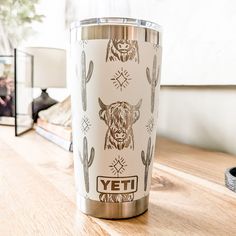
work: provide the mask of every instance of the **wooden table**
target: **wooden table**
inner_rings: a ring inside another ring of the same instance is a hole
[[[72,154],[65,151],[44,139],[32,131],[20,137],[14,137],[13,128],[0,126],[0,236],[38,235],[149,235],[236,235],[236,194],[224,188],[224,172],[227,167],[236,166],[236,157],[221,153],[205,151],[165,139],[159,137],[156,153],[156,159],[154,167],[149,210],[139,217],[125,220],[102,220],[87,216],[79,212],[76,208]]]

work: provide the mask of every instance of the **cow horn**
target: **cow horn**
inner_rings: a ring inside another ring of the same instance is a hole
[[[104,104],[100,98],[98,98],[98,101],[100,106],[102,110],[106,110],[107,109],[107,105]]]
[[[140,108],[142,103],[142,99],[139,100],[139,101],[134,107],[135,110],[139,110],[139,108]]]

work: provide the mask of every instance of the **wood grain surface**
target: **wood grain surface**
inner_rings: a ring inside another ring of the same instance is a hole
[[[236,165],[236,156],[232,156],[224,153],[218,152],[207,151],[207,150],[197,148],[186,145],[180,144],[171,140],[163,138],[159,138],[158,143],[156,151],[158,158],[158,162],[163,164],[177,169],[200,177],[222,185],[224,185],[224,171],[228,168]]]
[[[236,235],[235,219],[236,215],[236,194],[224,188],[224,169],[230,166],[236,166],[236,158],[226,154],[206,151],[184,145],[162,138],[158,139],[157,152],[154,166],[149,209],[145,214],[135,218],[123,220],[103,220],[84,215],[76,209],[72,154],[63,150],[39,136],[33,131],[26,134],[21,137],[14,137],[13,127],[0,127],[0,236],[18,235],[118,235]]]

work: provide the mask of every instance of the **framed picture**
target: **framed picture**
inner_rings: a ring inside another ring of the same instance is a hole
[[[15,114],[14,103],[15,99],[14,94],[15,90],[14,81],[14,57],[11,55],[0,55],[0,124],[3,125],[14,125],[14,120]]]
[[[18,136],[24,133],[33,128],[33,121],[32,117],[33,107],[33,56],[25,52],[15,49],[14,52],[15,80],[14,78],[15,84],[15,136]]]

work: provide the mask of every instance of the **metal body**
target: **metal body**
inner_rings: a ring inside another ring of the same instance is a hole
[[[71,27],[71,57],[73,81],[72,88],[73,140],[74,146],[75,175],[77,190],[77,199],[79,209],[86,214],[101,218],[117,219],[133,217],[141,214],[148,209],[148,204],[152,167],[152,160],[154,155],[155,145],[158,90],[160,86],[161,40],[160,26],[151,22],[141,20],[125,18],[94,18],[73,23]],[[142,137],[143,130],[148,131]]]
[[[79,40],[84,40],[107,39],[115,39],[113,38],[121,39],[136,40],[144,42],[147,42],[161,46],[161,27],[157,24],[141,20],[132,19],[124,18],[93,18],[95,19],[90,19],[76,22],[71,24],[71,35],[70,33],[71,44]]]

